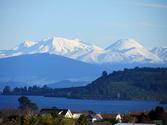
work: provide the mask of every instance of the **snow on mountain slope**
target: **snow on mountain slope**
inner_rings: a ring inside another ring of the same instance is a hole
[[[107,63],[162,63],[162,60],[156,55],[151,52],[145,48],[138,42],[133,39],[123,39],[116,41],[116,42],[105,49],[103,49],[94,45],[85,43],[79,40],[80,39],[75,39],[71,40],[59,37],[52,37],[54,38],[50,38],[39,41],[26,41],[13,49],[9,50],[1,50],[0,52],[0,56],[1,58],[6,57],[22,55],[29,54],[42,53],[46,53],[59,55],[74,59],[85,62],[90,63],[100,64]]]
[[[102,49],[94,45],[84,43],[77,39],[71,40],[69,40],[64,38],[56,37],[52,37],[54,38],[50,38],[36,42],[37,41],[25,41],[25,42],[21,44],[17,47],[11,50],[1,50],[0,52],[0,56],[3,57],[7,57],[22,54],[28,54],[43,53],[47,53],[60,55],[71,58],[76,59],[83,55],[88,53],[92,51],[97,51],[102,50]]]
[[[37,45],[37,42],[31,41],[25,41],[24,44],[24,46],[28,48],[34,46],[36,43]]]
[[[98,51],[102,50],[102,49],[94,45],[84,43],[79,40],[80,39],[69,40],[62,38],[56,38],[56,36],[53,40],[53,49],[52,53],[64,56],[75,59],[79,59],[82,56],[89,53],[89,52],[94,51]]]
[[[117,51],[127,50],[133,48],[143,48],[143,46],[133,39],[121,39],[115,42],[115,43],[105,49],[108,50],[117,50],[115,51],[119,50]]]
[[[151,48],[151,52],[158,56],[162,59],[163,59],[163,61],[167,62],[167,47],[156,47],[152,49]]]
[[[107,50],[114,54],[115,54],[115,53],[121,57],[122,55],[122,59],[129,63],[136,63],[141,62],[146,63],[150,62],[148,63],[162,63],[162,60],[156,55],[151,52],[145,48],[138,42],[133,39],[123,39],[119,40],[107,48],[105,49]]]

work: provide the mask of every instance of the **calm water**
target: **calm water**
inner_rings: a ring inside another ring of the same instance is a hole
[[[52,97],[33,96],[28,96],[32,102],[34,102],[41,108],[57,107],[60,108],[68,108],[72,110],[79,111],[92,110],[96,112],[116,113],[120,112],[124,113],[128,112],[141,111],[149,111],[159,105],[159,106],[163,106],[167,111],[167,104],[163,105],[160,105],[159,102],[153,101],[122,101],[100,100],[87,100],[75,99],[71,99]],[[0,95],[0,108],[17,107],[18,107],[18,101],[17,101],[20,96],[4,96]]]

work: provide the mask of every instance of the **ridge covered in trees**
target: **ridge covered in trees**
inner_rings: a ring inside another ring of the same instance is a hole
[[[12,90],[8,87],[6,86],[3,91],[4,96],[5,95],[36,95],[49,96],[64,97],[71,98],[92,99],[107,99],[138,100],[150,100],[167,101],[167,68],[139,68],[137,67],[133,69],[125,69],[122,71],[115,71],[109,74],[105,71],[103,72],[101,76],[91,83],[86,86],[80,87],[69,88],[59,89],[53,89],[46,86],[46,85],[42,87],[35,86],[31,87],[17,88],[17,87]]]

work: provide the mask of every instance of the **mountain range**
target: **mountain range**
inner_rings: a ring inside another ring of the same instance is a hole
[[[137,66],[141,67],[145,66],[150,67],[167,67],[167,47],[157,47],[150,50],[141,45],[139,42],[133,39],[122,39],[117,41],[111,45],[104,49],[94,45],[86,43],[78,39],[71,40],[63,38],[58,37],[50,38],[38,41],[26,41],[22,43],[16,47],[12,49],[6,50],[0,50],[0,83],[3,83],[3,87],[6,83],[10,84],[15,83],[29,85],[36,84],[38,85],[51,84],[51,86],[60,88],[61,87],[67,87],[78,86],[75,82],[80,83],[85,86],[88,82],[83,83],[83,81],[91,81],[99,76],[100,73],[105,70],[111,72],[114,70],[119,70],[125,68],[132,68]],[[57,84],[56,83],[62,84],[62,86]],[[64,81],[65,79],[65,83],[60,81]]]
[[[145,63],[162,64],[167,62],[167,48],[163,47],[157,47],[150,50],[147,49],[143,46],[137,41],[133,39],[122,39],[117,41],[108,47],[104,49],[99,47],[95,45],[85,43],[78,39],[75,39],[71,40],[63,38],[57,37],[52,37],[54,38],[50,38],[38,41],[26,41],[22,43],[18,46],[12,49],[8,50],[0,50],[0,58],[4,58],[9,57],[22,55],[29,54],[45,53],[58,55],[70,58],[84,62],[94,64],[103,64],[124,63],[130,64],[134,63]]]

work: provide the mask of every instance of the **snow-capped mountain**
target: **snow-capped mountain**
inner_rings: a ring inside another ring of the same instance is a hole
[[[151,52],[145,48],[137,41],[133,39],[122,39],[115,42],[115,43],[105,49],[111,52],[111,53],[115,53],[117,55],[117,59],[119,56],[120,60],[124,61],[124,60],[129,63],[136,63],[141,62],[146,63],[150,62],[148,63],[162,63],[163,61],[156,55]]]
[[[21,44],[13,49],[9,50],[1,50],[0,52],[0,56],[1,58],[28,54],[42,53],[46,53],[59,55],[74,59],[85,62],[90,63],[96,64],[113,63],[163,63],[163,61],[159,56],[159,55],[153,53],[145,48],[138,42],[133,39],[123,39],[116,41],[116,42],[105,49],[98,47],[94,45],[85,43],[77,39],[70,40],[68,39],[57,37],[52,37],[54,38],[50,38],[39,41],[26,41]]]
[[[167,62],[167,47],[156,47],[152,49],[151,48],[151,52],[158,56],[162,59],[163,59],[163,61]]]
[[[13,49],[9,50],[1,50],[0,53],[0,57],[9,57],[19,55],[27,54],[44,53],[54,54],[63,56],[75,59],[80,59],[82,56],[94,51],[99,51],[104,50],[94,45],[88,44],[82,42],[78,39],[70,40],[64,38],[56,37],[52,37],[54,38],[50,38],[39,41],[26,41]]]
[[[115,43],[105,49],[109,50],[113,50],[118,51],[127,50],[133,48],[143,48],[143,46],[133,39],[121,39],[115,42]]]

